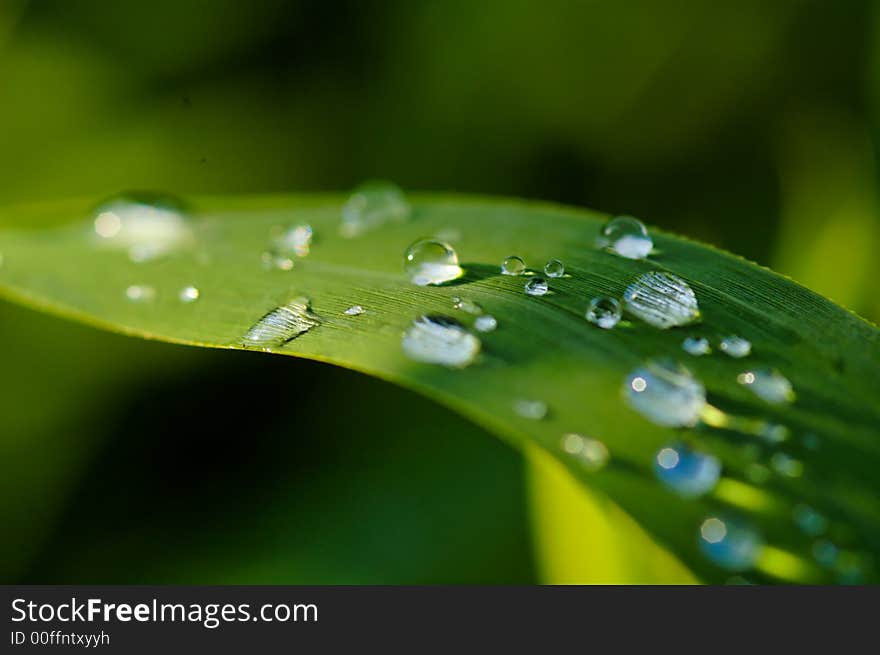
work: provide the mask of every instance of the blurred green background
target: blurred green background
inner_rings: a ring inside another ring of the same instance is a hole
[[[880,85],[880,13],[868,2],[516,2],[186,0],[112,3],[101,0],[0,1],[0,204],[11,204],[74,196],[99,196],[130,188],[213,194],[346,189],[367,178],[389,178],[409,189],[518,195],[637,215],[654,225],[711,243],[772,267],[876,322],[880,316],[876,142]],[[0,306],[3,381],[0,409],[0,582],[341,583],[526,582],[569,579],[532,541],[529,478],[522,457],[473,426],[409,392],[329,366],[250,353],[210,352],[126,339],[4,304]]]

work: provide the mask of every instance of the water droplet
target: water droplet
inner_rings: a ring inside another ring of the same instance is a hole
[[[630,405],[637,411],[656,424],[672,427],[692,426],[697,423],[706,404],[706,393],[703,384],[686,369],[676,363],[662,360],[654,360],[635,370],[628,376],[624,389],[625,395]]]
[[[609,220],[602,228],[598,240],[598,245],[625,258],[632,259],[643,259],[650,253],[653,247],[653,242],[644,224],[636,218],[629,216],[618,216]]]
[[[453,307],[458,310],[474,315],[480,315],[483,311],[482,307],[474,301],[469,299],[457,297],[452,298]]]
[[[268,269],[273,268],[284,271],[291,271],[294,267],[294,261],[292,258],[282,255],[278,255],[269,251],[265,251],[261,257],[264,268]]]
[[[800,477],[803,472],[803,463],[787,454],[782,452],[777,452],[771,458],[770,462],[773,469],[780,475],[788,477]]]
[[[838,556],[840,551],[836,545],[829,541],[823,539],[815,542],[812,548],[813,555],[817,562],[822,566],[829,568],[833,567],[837,561]]]
[[[731,357],[736,358],[743,358],[747,356],[751,353],[752,344],[748,339],[733,335],[723,338],[718,346],[720,350]]]
[[[127,251],[129,258],[137,263],[153,260],[190,247],[194,244],[195,240],[187,212],[181,202],[171,197],[146,193],[122,194],[103,203],[95,211],[93,227],[98,242],[101,246]]]
[[[194,302],[199,299],[200,295],[199,289],[194,286],[190,285],[180,290],[178,296],[180,301],[186,303],[190,303]]]
[[[302,224],[289,227],[274,235],[270,241],[269,251],[272,256],[277,259],[290,259],[293,257],[303,258],[309,254],[314,233],[312,227],[307,224]]]
[[[790,435],[790,431],[786,426],[775,423],[765,423],[758,426],[757,435],[770,443],[777,444],[781,443],[787,440]]]
[[[747,387],[761,399],[771,404],[791,403],[795,397],[795,393],[789,380],[776,370],[770,369],[760,369],[753,371],[745,371],[737,376],[737,382]]]
[[[562,448],[567,454],[571,455],[577,459],[583,467],[590,471],[598,471],[606,465],[610,457],[609,452],[605,444],[598,440],[575,433],[569,433],[562,436]]]
[[[540,420],[546,417],[548,410],[547,404],[540,400],[520,399],[514,402],[514,411],[521,417],[533,420]]]
[[[688,324],[698,319],[700,314],[696,297],[689,285],[682,279],[670,273],[653,271],[642,275],[624,291],[624,303],[627,311],[651,325],[663,329]]]
[[[826,531],[828,523],[827,519],[808,505],[802,504],[798,504],[793,510],[792,516],[795,523],[805,534],[815,537]]]
[[[495,330],[498,324],[496,318],[490,315],[482,315],[477,318],[474,323],[474,328],[481,332],[490,332]]]
[[[365,309],[359,305],[353,305],[345,310],[344,315],[355,316],[365,313]]]
[[[454,249],[446,243],[429,239],[421,239],[412,244],[405,253],[404,268],[412,283],[421,286],[442,284],[457,279],[463,275],[463,271],[459,265],[458,257]]]
[[[402,346],[405,353],[411,358],[420,362],[439,364],[460,369],[473,362],[481,348],[481,340],[467,332],[459,322],[452,318],[439,315],[424,315],[414,321],[413,325],[403,335]]]
[[[524,261],[519,256],[511,255],[504,259],[501,265],[501,274],[515,276],[522,275],[525,271],[526,267]]]
[[[371,181],[358,186],[349,198],[342,210],[342,218],[341,233],[347,237],[355,237],[390,222],[402,222],[407,220],[411,213],[411,208],[402,190],[391,182],[377,181]]]
[[[750,568],[755,561],[763,545],[761,537],[755,529],[742,523],[713,516],[704,520],[700,527],[700,546],[705,555],[718,566],[733,571],[741,571]]]
[[[622,314],[621,306],[618,300],[607,296],[601,296],[592,299],[589,304],[585,315],[587,320],[592,323],[603,329],[610,329],[617,325],[621,318]]]
[[[544,265],[544,272],[547,277],[552,278],[557,278],[562,277],[565,273],[565,267],[563,262],[558,259],[551,259]]]
[[[695,356],[701,356],[711,353],[711,348],[708,339],[701,337],[688,337],[683,341],[682,346],[683,350],[689,354]]]
[[[137,302],[150,302],[154,300],[156,296],[156,291],[154,287],[147,285],[132,285],[127,288],[125,294],[130,301]]]
[[[526,295],[535,296],[542,296],[548,293],[549,289],[548,283],[542,278],[538,277],[534,277],[527,282],[524,287]]]
[[[661,449],[657,454],[655,460],[655,472],[658,478],[668,487],[680,495],[687,498],[693,498],[701,496],[712,490],[719,480],[721,469],[721,463],[719,459],[711,455],[698,452],[681,443],[676,443]]]
[[[267,350],[280,346],[297,337],[320,324],[319,319],[311,312],[309,300],[303,297],[298,297],[286,304],[276,308],[266,314],[248,330],[242,340],[243,346]]]

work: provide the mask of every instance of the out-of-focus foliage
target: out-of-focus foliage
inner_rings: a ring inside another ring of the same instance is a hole
[[[672,8],[645,0],[633,3],[385,2],[307,2],[162,0],[146,3],[91,0],[0,1],[0,203],[111,193],[128,187],[204,193],[339,189],[374,176],[389,177],[409,188],[483,192],[544,198],[632,214],[768,264],[875,321],[880,317],[877,213],[875,152],[878,80],[877,13],[870,2],[821,3],[749,0],[722,7],[710,2],[684,2]],[[70,493],[84,480],[101,481],[90,452],[126,435],[126,410],[114,432],[102,426],[107,397],[114,406],[152,370],[154,376],[236,366],[220,355],[138,344],[50,322],[4,306],[0,310],[5,370],[3,427],[2,476],[15,491],[4,498],[4,510],[35,519],[27,537],[9,544],[8,563],[32,560],[34,552],[58,545],[52,527],[73,503]],[[52,356],[53,342],[81,343],[82,363]],[[330,385],[351,375],[334,371],[321,380]],[[325,462],[325,476],[345,476],[346,472]],[[506,479],[515,487],[518,473],[512,466]],[[29,478],[32,487],[10,481]]]

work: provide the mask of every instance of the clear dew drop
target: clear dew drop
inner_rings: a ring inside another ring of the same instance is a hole
[[[474,326],[477,331],[485,333],[494,331],[498,325],[497,319],[491,315],[481,315],[474,322]]]
[[[789,380],[779,372],[773,369],[758,369],[753,371],[745,371],[737,376],[737,382],[751,390],[757,396],[766,402],[772,404],[782,404],[792,402],[795,398],[795,393]]]
[[[541,420],[546,417],[548,411],[548,407],[546,403],[540,400],[528,399],[519,399],[515,401],[513,406],[515,413],[521,417],[533,420]]]
[[[597,242],[599,246],[627,259],[645,259],[653,248],[653,242],[644,224],[636,218],[629,216],[618,216],[609,220],[602,228]]]
[[[588,321],[603,329],[610,329],[616,326],[622,317],[622,309],[619,301],[614,298],[606,296],[601,296],[592,299],[589,303],[585,316]]]
[[[483,308],[476,302],[467,298],[453,297],[452,300],[453,307],[458,310],[474,315],[479,315],[483,313]]]
[[[404,268],[411,282],[419,286],[438,285],[454,280],[462,276],[464,272],[460,266],[457,254],[453,248],[448,244],[430,239],[420,239],[411,245],[406,251],[404,257]]]
[[[654,469],[659,480],[666,486],[681,496],[687,498],[695,498],[703,495],[714,489],[719,479],[721,471],[721,463],[719,459],[711,455],[698,452],[681,443],[675,443],[660,449],[656,455]]]
[[[134,302],[151,302],[156,299],[157,294],[155,288],[149,285],[131,285],[126,288],[125,295],[128,300]]]
[[[358,186],[349,197],[342,210],[342,222],[340,230],[344,237],[355,237],[388,223],[407,221],[411,213],[411,208],[402,190],[392,183],[383,181],[371,181]]]
[[[743,358],[747,356],[751,353],[752,345],[750,341],[738,336],[732,335],[722,339],[719,344],[719,349],[730,357],[737,358]]]
[[[171,197],[147,193],[130,193],[120,195],[104,202],[94,211],[93,233],[98,245],[102,247],[126,251],[131,261],[138,263],[154,260],[192,247],[196,241],[190,219],[183,203]]]
[[[682,349],[689,354],[695,356],[702,356],[711,353],[711,349],[709,340],[703,337],[695,337],[691,336],[686,338],[682,343]]]
[[[704,385],[685,368],[674,362],[663,360],[652,360],[645,365],[636,369],[627,377],[624,389],[624,394],[630,406],[651,421],[659,425],[672,427],[693,426],[700,420],[700,416],[706,405],[706,393]]]
[[[623,298],[626,310],[650,325],[662,329],[689,324],[699,318],[700,314],[697,299],[691,287],[682,279],[670,273],[654,271],[642,275],[625,290]]]
[[[196,287],[192,285],[188,285],[180,290],[178,297],[181,302],[186,303],[192,303],[198,300],[200,296],[200,290]]]
[[[301,335],[320,324],[319,318],[311,312],[309,299],[303,297],[298,297],[286,304],[278,307],[267,313],[248,330],[242,340],[242,346],[267,350],[278,347]]]
[[[532,296],[542,296],[547,294],[549,290],[549,285],[545,279],[539,277],[535,277],[527,281],[524,288],[526,294]]]
[[[312,227],[306,223],[285,228],[274,234],[270,239],[268,251],[271,257],[277,260],[291,260],[295,257],[302,258],[309,254],[314,234]]]
[[[811,507],[805,504],[798,504],[793,508],[792,517],[794,522],[802,532],[809,536],[815,537],[820,535],[826,531],[828,524],[827,519],[822,515]]]
[[[402,347],[406,355],[416,361],[442,365],[453,368],[463,368],[474,361],[481,349],[481,342],[477,337],[467,332],[461,324],[453,318],[440,315],[423,315],[414,321],[412,325],[404,334],[402,340]]]
[[[573,457],[586,469],[593,472],[597,471],[605,467],[610,458],[610,453],[604,443],[598,440],[575,433],[569,433],[562,435],[561,446],[564,452]]]
[[[564,276],[565,272],[565,267],[563,262],[558,259],[551,259],[544,265],[544,272],[547,277],[552,278],[559,278]]]
[[[359,305],[353,305],[345,310],[343,314],[350,316],[356,316],[365,313],[365,309]]]
[[[699,541],[702,552],[714,563],[725,569],[733,571],[741,571],[751,568],[760,553],[763,546],[763,541],[756,529],[744,523],[721,517],[713,516],[705,519],[699,528]]]
[[[524,260],[518,256],[512,255],[504,259],[501,265],[501,273],[505,275],[516,276],[524,274],[526,267]]]

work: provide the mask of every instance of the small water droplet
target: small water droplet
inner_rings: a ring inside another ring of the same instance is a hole
[[[720,350],[731,357],[736,358],[743,358],[749,355],[751,352],[752,345],[750,341],[738,336],[732,335],[722,339],[718,346]]]
[[[474,315],[480,315],[483,311],[482,307],[474,301],[469,299],[457,297],[452,298],[453,307],[458,310]]]
[[[546,417],[548,410],[547,404],[541,400],[523,399],[518,399],[514,404],[514,411],[521,417],[533,420],[540,420]]]
[[[194,286],[190,285],[181,289],[178,295],[180,301],[186,303],[190,303],[194,302],[199,299],[200,295],[199,289]]]
[[[706,393],[703,384],[686,369],[676,363],[663,360],[656,360],[634,370],[627,378],[624,390],[625,396],[632,407],[648,419],[657,424],[670,427],[693,426],[699,421],[702,412],[706,405]]]
[[[472,363],[480,351],[481,343],[479,339],[466,331],[460,323],[452,318],[440,315],[424,315],[414,321],[412,325],[403,335],[402,346],[405,353],[411,358],[419,362],[439,364],[455,368],[462,368]]]
[[[790,431],[785,425],[774,423],[765,423],[758,426],[757,435],[770,443],[777,444],[784,442],[790,437]]]
[[[292,258],[282,255],[278,255],[267,250],[266,252],[262,253],[261,257],[264,268],[269,269],[273,268],[284,271],[291,271],[294,267],[294,261]]]
[[[806,504],[798,504],[793,510],[792,516],[795,523],[805,534],[815,537],[826,531],[828,523],[826,518]]]
[[[544,265],[544,272],[547,277],[552,278],[561,278],[565,273],[565,267],[563,262],[558,259],[551,259]]]
[[[713,516],[704,520],[700,527],[700,546],[705,555],[714,563],[723,568],[734,571],[741,571],[750,568],[754,563],[763,546],[762,540],[758,532],[750,526],[733,520]]]
[[[494,331],[498,326],[497,319],[491,315],[482,315],[477,318],[474,323],[474,328],[483,333]]]
[[[299,296],[288,303],[270,311],[251,327],[242,339],[243,346],[267,350],[284,344],[306,332],[320,324],[319,318],[311,312],[309,299]]]
[[[188,214],[182,202],[172,197],[155,194],[138,192],[119,195],[104,202],[95,211],[93,230],[99,245],[126,251],[133,262],[139,263],[153,260],[190,247],[196,242]]]
[[[312,227],[306,223],[294,226],[288,227],[278,233],[274,234],[270,240],[269,252],[275,259],[290,259],[293,257],[303,258],[309,254],[314,234]]]
[[[813,545],[812,550],[815,560],[822,566],[828,568],[832,568],[835,564],[839,555],[839,548],[834,544],[827,540],[822,539],[816,541]]]
[[[644,224],[636,218],[629,216],[618,216],[609,220],[602,228],[598,240],[599,247],[604,248],[618,255],[628,259],[642,259],[648,256],[653,247],[653,242]]]
[[[588,321],[603,329],[610,329],[616,326],[620,320],[622,315],[622,310],[619,301],[614,298],[606,296],[601,296],[592,299],[588,306],[585,316]]]
[[[157,294],[154,287],[147,285],[132,285],[127,288],[125,294],[130,301],[137,302],[150,302],[154,300]]]
[[[359,305],[353,305],[345,310],[344,315],[355,316],[365,313],[365,309]]]
[[[701,356],[711,353],[711,348],[708,339],[701,337],[694,337],[687,337],[683,342],[682,345],[683,350],[689,354],[695,356]]]
[[[534,277],[527,282],[524,287],[526,295],[535,296],[542,296],[548,293],[549,289],[548,283],[542,278],[538,277]]]
[[[655,472],[658,478],[668,487],[683,497],[688,498],[693,498],[701,496],[712,490],[716,485],[719,479],[721,470],[721,463],[719,459],[711,455],[698,452],[681,443],[677,443],[660,449],[655,458]]]
[[[801,440],[802,444],[805,448],[809,450],[814,451],[818,450],[820,446],[820,440],[818,436],[814,433],[807,433],[802,436]]]
[[[458,257],[454,249],[448,244],[430,239],[420,239],[411,245],[406,251],[404,259],[404,268],[412,283],[421,286],[442,284],[457,279],[463,275],[463,271],[459,265]]]
[[[392,183],[383,181],[371,181],[358,186],[353,192],[344,206],[342,212],[341,234],[346,237],[355,237],[390,222],[402,222],[407,220],[411,213],[411,208],[402,190]]]
[[[515,255],[511,255],[504,259],[501,265],[501,274],[515,276],[522,275],[525,271],[526,267],[523,259]]]
[[[689,285],[682,279],[670,273],[654,271],[642,275],[624,291],[624,304],[627,311],[650,325],[663,329],[688,324],[698,319],[700,314],[696,297]]]
[[[561,445],[564,452],[576,458],[583,467],[588,470],[594,472],[603,468],[607,463],[610,457],[610,453],[604,443],[598,440],[575,433],[568,433],[563,435]]]
[[[773,469],[780,475],[787,477],[800,477],[803,472],[803,463],[784,452],[776,452],[771,458],[770,462]]]
[[[795,397],[795,393],[789,380],[776,370],[770,369],[759,369],[752,371],[745,371],[737,376],[737,382],[750,389],[753,393],[766,402],[773,404],[791,403]]]

